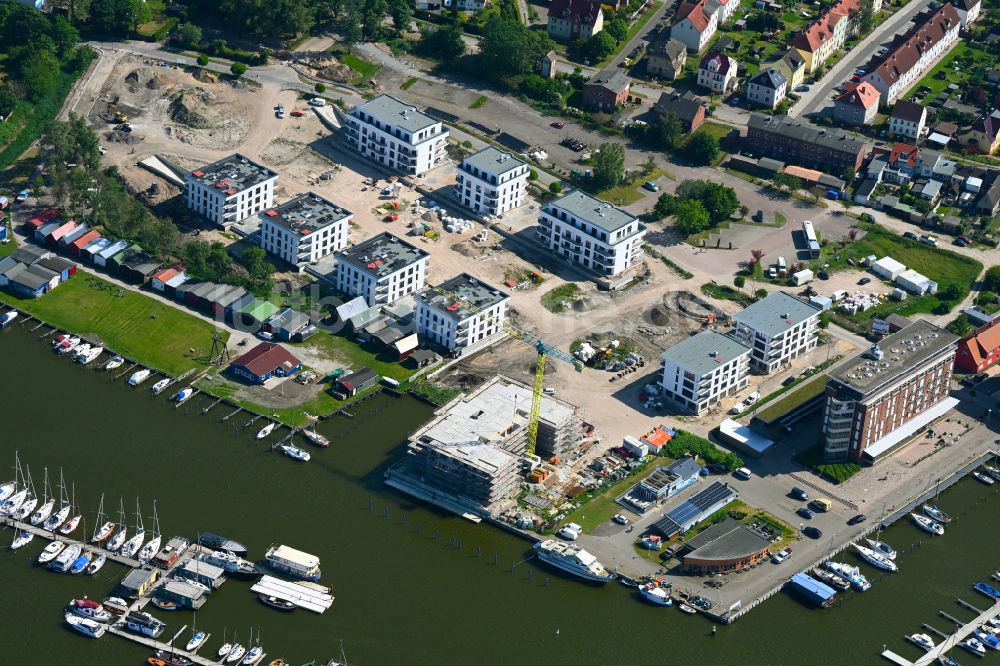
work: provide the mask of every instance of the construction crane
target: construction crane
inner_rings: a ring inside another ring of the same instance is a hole
[[[493,323],[513,337],[534,348],[537,352],[536,366],[532,397],[526,452],[529,456],[535,454],[542,396],[544,387],[544,374],[547,357],[551,356],[572,365],[578,372],[582,372],[583,363],[571,355],[545,342],[535,335],[516,327],[507,321],[499,321],[495,316],[488,314],[481,308],[453,292],[430,285],[429,289],[455,302],[453,305],[464,307],[474,314],[482,316]]]

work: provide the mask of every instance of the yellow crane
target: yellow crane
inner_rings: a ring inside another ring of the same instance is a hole
[[[495,316],[485,313],[482,309],[455,293],[435,286],[428,286],[429,289],[453,301],[455,305],[465,308],[474,314],[479,315],[497,325],[508,334],[534,348],[537,352],[535,376],[532,392],[532,402],[529,420],[528,440],[526,450],[527,455],[534,455],[536,447],[541,404],[544,386],[544,374],[547,357],[551,356],[572,365],[578,372],[582,372],[583,364],[573,356],[545,342],[533,334],[518,328],[507,321],[499,321]]]

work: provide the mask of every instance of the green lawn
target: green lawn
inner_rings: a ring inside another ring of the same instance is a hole
[[[490,100],[486,95],[481,95],[468,107],[471,109],[476,109],[480,108],[486,104]]]
[[[721,285],[713,283],[705,283],[700,288],[701,292],[710,297],[722,300],[730,300],[744,306],[748,306],[753,303],[753,295],[736,289],[727,285]]]
[[[585,532],[589,532],[598,525],[611,519],[613,515],[622,511],[622,507],[614,500],[651,472],[654,466],[666,466],[673,462],[671,458],[660,456],[650,458],[638,469],[613,486],[600,488],[592,495],[588,494],[580,497],[592,497],[567,516],[563,523],[574,522],[581,525]]]
[[[344,53],[339,56],[339,60],[344,64],[359,73],[360,76],[367,79],[375,74],[379,68],[379,65],[366,61],[351,53]]]
[[[407,380],[414,372],[387,355],[375,353],[351,339],[341,335],[335,335],[324,333],[320,333],[303,343],[289,344],[293,351],[297,347],[303,347],[310,348],[324,356],[343,364],[351,372],[365,367],[373,368],[380,376],[388,377],[401,381]]]
[[[556,314],[559,314],[565,311],[567,305],[581,295],[582,291],[579,286],[574,283],[570,283],[557,287],[542,295],[541,300],[542,305],[548,310]]]
[[[811,469],[836,484],[842,483],[861,470],[861,466],[855,463],[824,463],[823,458],[823,448],[821,444],[802,451],[794,456],[795,461]]]
[[[949,84],[957,84],[961,91],[971,85],[985,85],[987,75],[997,60],[995,56],[971,44],[966,40],[960,40],[953,48],[950,53],[931,69],[911,90],[906,98],[913,99],[919,97],[918,91],[924,86],[932,91],[924,102],[929,102],[937,94],[946,90]],[[939,72],[945,72],[945,78],[937,78]],[[958,72],[953,68],[958,65]]]
[[[416,77],[409,77],[400,87],[401,90],[407,90],[418,82],[420,80]]]
[[[716,137],[720,141],[735,129],[729,126],[711,121],[707,121],[700,125],[697,131],[704,132]]]
[[[135,292],[124,290],[121,297],[117,296],[118,286],[81,272],[41,299],[21,299],[7,292],[0,292],[0,299],[55,326],[79,334],[98,337],[114,351],[135,358],[142,363],[174,375],[203,364],[212,344],[212,325],[185,312]]]
[[[663,169],[656,168],[647,176],[638,176],[631,182],[596,192],[595,196],[603,200],[619,205],[629,205],[642,199],[645,195],[645,191],[642,187],[646,181],[654,181],[661,177],[665,177],[675,180],[677,179]]]

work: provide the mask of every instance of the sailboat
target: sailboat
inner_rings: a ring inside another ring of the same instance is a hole
[[[228,656],[229,653],[232,649],[232,644],[226,641],[226,629],[224,629],[223,645],[218,649],[217,653],[220,663],[224,657]]]
[[[16,481],[11,481],[6,483],[0,484],[0,505],[4,502],[17,491],[17,486]]]
[[[19,461],[18,455],[15,451],[15,479],[13,483],[16,491],[5,500],[0,506],[0,515],[7,516],[12,514],[17,510],[27,497],[28,490],[24,483],[24,476]]]
[[[330,440],[313,429],[306,428],[301,431],[304,437],[311,443],[319,447],[325,448],[330,445]]]
[[[71,516],[59,530],[60,534],[64,535],[68,535],[76,529],[80,522],[82,517],[79,513],[75,500],[75,482],[72,487],[71,512]]]
[[[30,473],[30,469],[26,466],[25,471],[26,477],[26,485],[28,489],[28,493],[25,499],[12,515],[16,520],[23,520],[28,517],[38,504],[38,499],[33,484]]]
[[[102,493],[96,522],[97,526],[91,540],[94,543],[99,543],[111,537],[114,531],[116,524],[110,521],[104,521],[104,494]]]
[[[112,552],[118,551],[126,541],[127,535],[127,525],[125,519],[123,500],[120,499],[120,504],[119,519],[118,523],[119,529],[105,546],[105,549]]]
[[[27,531],[17,533],[10,547],[13,550],[19,549],[32,541],[34,537],[34,533]]]
[[[103,554],[94,554],[97,556],[90,562],[86,568],[85,573],[88,575],[95,575],[99,572],[106,562],[107,556]]]
[[[256,643],[254,645],[253,637],[253,633],[251,628],[251,637],[248,643],[248,648],[245,656],[241,662],[240,661],[241,666],[254,666],[263,656],[263,649],[260,643],[259,631]]]
[[[71,504],[66,500],[65,492],[64,479],[62,469],[60,469],[60,477],[59,488],[60,492],[59,501],[59,509],[43,522],[43,527],[46,531],[53,532],[66,521],[69,516],[71,509]]]
[[[230,650],[223,660],[227,663],[236,663],[243,657],[246,652],[245,648],[237,642],[234,633],[234,641]]]
[[[132,557],[140,550],[145,539],[145,533],[140,511],[138,497],[136,503],[136,532],[134,536],[127,541],[121,548],[121,555],[125,557]]]
[[[258,440],[263,439],[270,435],[278,424],[276,422],[272,421],[260,429],[256,437]]]
[[[863,559],[874,567],[888,571],[894,572],[898,570],[896,563],[891,559],[872,549],[870,549],[855,543],[854,546],[857,550],[859,554]]]
[[[154,526],[152,539],[141,548],[137,557],[140,562],[144,564],[153,558],[160,549],[161,541],[161,536],[156,507],[156,501],[154,498],[153,505],[153,518]]]
[[[44,469],[43,492],[43,502],[30,517],[29,521],[31,525],[36,526],[40,525],[52,514],[55,503],[55,499],[50,493],[50,489],[47,468]]]
[[[891,560],[895,560],[897,556],[896,550],[887,543],[881,541],[881,532],[883,528],[883,524],[882,519],[885,515],[885,506],[883,506],[883,514],[880,520],[875,539],[865,538],[865,541],[871,549],[875,551],[880,555]]]

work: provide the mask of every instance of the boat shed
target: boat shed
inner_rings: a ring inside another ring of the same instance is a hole
[[[256,298],[244,304],[240,312],[242,323],[248,326],[262,326],[264,322],[279,310],[279,307],[270,301],[260,298]]]
[[[339,393],[345,397],[352,397],[377,384],[379,380],[379,375],[375,370],[366,367],[337,379],[335,392]]]
[[[153,568],[151,569],[137,568],[130,571],[121,582],[119,587],[125,596],[133,598],[146,595],[159,582],[161,575],[161,570]]]
[[[363,312],[369,308],[368,304],[363,297],[357,296],[351,300],[337,307],[336,309],[337,321],[346,322],[353,317]]]
[[[9,288],[16,294],[30,298],[39,298],[45,293],[53,289],[59,284],[60,278],[55,272],[39,266],[31,265],[18,270],[16,267],[6,272]]]
[[[203,308],[206,301],[207,295],[214,291],[220,286],[215,283],[209,282],[203,282],[196,285],[186,292],[186,301],[189,306],[195,308]]]
[[[254,295],[243,288],[243,293],[225,306],[224,313],[225,319],[234,325],[237,324],[243,309],[247,304],[256,300]]]
[[[301,369],[301,362],[281,345],[263,342],[232,362],[230,368],[235,375],[256,384],[262,384],[272,376],[279,377],[293,375]]]
[[[102,237],[100,237],[82,249],[80,253],[79,252],[81,259],[93,263],[97,255],[112,244],[112,240]]]
[[[218,589],[226,579],[224,569],[220,567],[195,559],[190,559],[174,572],[179,577],[198,582],[207,586],[212,589]]]
[[[67,250],[71,256],[80,257],[84,249],[97,241],[102,239],[100,232],[92,229],[83,234],[68,245]]]
[[[176,580],[169,580],[160,589],[159,595],[168,600],[172,601],[185,608],[198,609],[204,604],[207,599],[205,590],[185,582]]]
[[[65,281],[77,273],[77,264],[63,258],[56,256],[51,256],[39,260],[33,264],[33,266],[47,269],[58,275],[60,283]]]
[[[123,265],[122,270],[125,278],[142,285],[159,271],[163,263],[160,259],[153,257],[147,253],[142,252],[128,259]]]
[[[419,347],[419,341],[417,333],[413,333],[399,340],[398,340],[392,344],[392,349],[398,356],[400,360],[404,360],[415,350]]]
[[[95,255],[94,260],[95,265],[103,267],[107,267],[107,262],[114,256],[128,248],[128,241],[120,240],[113,243]]]
[[[281,340],[288,341],[292,339],[295,334],[309,325],[309,319],[308,315],[290,308],[285,308],[280,310],[265,321],[263,328],[267,331],[271,332],[275,337]]]
[[[174,266],[161,270],[152,276],[151,283],[152,288],[156,291],[162,292],[166,292],[166,284],[183,271],[178,266]]]
[[[33,264],[39,260],[48,257],[54,256],[53,253],[43,248],[27,245],[23,245],[9,255],[10,258],[25,265],[29,265]]]
[[[189,281],[191,279],[182,271],[166,282],[164,292],[167,296],[175,296],[177,288]]]
[[[417,369],[429,366],[435,363],[440,358],[437,354],[431,350],[425,349],[417,349],[407,354],[405,361],[406,366],[410,368]]]
[[[35,240],[39,243],[45,243],[47,236],[52,232],[59,228],[63,223],[56,221],[47,223],[40,227],[35,232]]]
[[[44,239],[46,244],[55,248],[61,238],[72,231],[79,225],[74,221],[69,221],[61,224],[46,234]]]
[[[84,223],[77,226],[64,235],[58,240],[57,245],[60,249],[65,249],[73,242],[90,231],[90,226]]]
[[[36,231],[47,224],[57,221],[60,217],[59,210],[54,208],[50,208],[43,211],[26,222],[27,227],[33,231]]]
[[[120,273],[126,262],[134,258],[137,254],[144,253],[140,246],[134,244],[108,258],[105,268],[110,272],[115,273]]]
[[[826,607],[832,605],[836,592],[834,589],[804,573],[797,573],[790,580],[790,584],[793,591],[797,593],[800,597],[817,606],[822,606]]]
[[[226,285],[224,290],[214,292],[210,306],[211,306],[213,317],[217,320],[225,319],[229,314],[230,318],[232,313],[231,305],[244,299],[250,293],[244,288],[239,286],[229,285]]]

